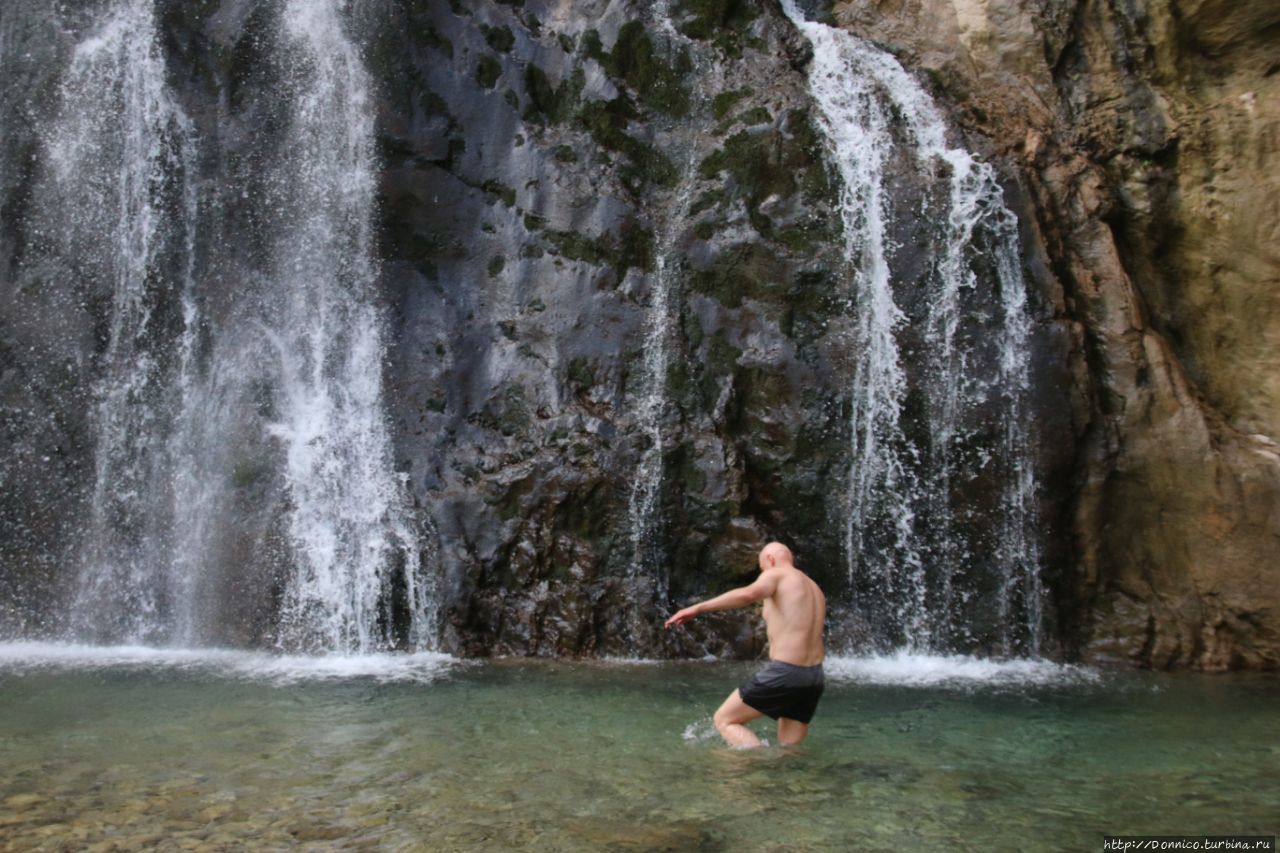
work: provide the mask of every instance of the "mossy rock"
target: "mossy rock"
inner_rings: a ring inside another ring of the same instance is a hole
[[[600,49],[597,37],[590,47],[589,55],[600,63],[615,82],[620,82],[634,91],[642,104],[659,112],[678,118],[687,116],[689,108],[689,95],[681,81],[681,75],[677,69],[656,56],[653,43],[641,22],[633,20],[623,25],[611,52],[606,53]]]
[[[713,117],[718,121],[724,119],[737,103],[744,98],[753,94],[753,90],[748,87],[740,89],[724,91],[718,94],[712,99],[712,109]]]
[[[589,391],[597,384],[597,376],[595,367],[590,360],[584,357],[575,357],[568,364],[566,375],[566,380],[574,390],[582,392]]]
[[[768,304],[784,305],[791,296],[790,279],[790,268],[762,243],[742,243],[723,251],[707,269],[693,271],[688,280],[691,290],[714,297],[727,307],[734,308],[741,306],[743,299],[747,298]]]
[[[511,187],[506,185],[495,179],[488,179],[480,186],[485,192],[496,196],[508,207],[514,207],[516,200],[516,191]]]
[[[576,113],[585,84],[585,74],[581,68],[577,68],[558,86],[553,85],[543,70],[532,62],[525,65],[523,76],[526,93],[530,101],[524,117],[528,120],[560,124],[570,120]]]
[[[652,231],[643,227],[635,218],[629,218],[622,223],[616,236],[606,234],[596,237],[572,231],[546,230],[542,234],[555,253],[572,260],[581,261],[594,265],[611,267],[617,271],[618,281],[622,280],[630,268],[634,267],[649,272],[654,268],[654,236]],[[543,220],[530,214],[525,216],[525,225],[531,231],[542,227]]]
[[[500,53],[509,53],[514,46],[514,35],[511,29],[504,25],[496,27],[482,24],[480,28],[488,45],[494,50]]]
[[[679,184],[679,172],[669,159],[655,148],[627,134],[629,122],[640,117],[629,98],[623,95],[610,101],[593,101],[585,104],[579,113],[578,120],[596,142],[605,149],[622,153],[630,162],[630,167],[619,176],[632,193],[638,193],[648,182],[670,188]]]
[[[501,76],[503,69],[501,63],[491,56],[482,56],[478,62],[476,74],[476,79],[479,85],[486,89],[493,89]]]
[[[796,251],[810,251],[833,237],[833,228],[809,227],[782,233],[776,229],[771,219],[758,208],[769,197],[789,198],[800,191],[807,204],[835,206],[834,189],[826,170],[821,143],[805,111],[793,110],[787,116],[782,129],[775,128],[765,132],[740,131],[726,140],[722,148],[706,157],[699,165],[699,175],[708,180],[726,172],[733,178],[736,188],[735,197],[743,200],[751,223],[762,236],[779,242]]]
[[[679,0],[674,11],[677,19],[682,20],[677,29],[688,37],[703,41],[709,41],[730,56],[739,56],[744,45],[760,48],[765,47],[747,34],[750,25],[760,14],[759,4],[753,0]]]

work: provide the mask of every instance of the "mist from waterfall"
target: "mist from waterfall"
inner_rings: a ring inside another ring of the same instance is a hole
[[[278,17],[278,77],[267,90],[286,127],[284,140],[262,143],[256,183],[238,187],[198,173],[205,153],[219,142],[201,139],[170,89],[150,0],[122,0],[110,5],[75,48],[59,89],[61,104],[46,130],[41,200],[34,213],[41,263],[59,273],[107,318],[93,385],[94,482],[67,627],[69,636],[94,641],[198,646],[222,641],[236,597],[251,590],[262,609],[278,598],[276,621],[263,638],[286,651],[365,653],[396,647],[433,648],[436,634],[434,596],[421,530],[393,461],[382,391],[385,323],[375,289],[379,273],[373,245],[377,164],[369,76],[346,29],[351,24],[340,0],[288,2]],[[248,270],[235,268],[230,245],[265,246]],[[251,215],[242,223],[225,209],[234,202]]]
[[[177,351],[189,348],[190,254],[194,146],[189,122],[166,88],[151,3],[133,0],[112,6],[97,28],[75,48],[60,87],[61,105],[46,136],[46,168],[36,229],[38,252],[65,271],[82,300],[101,300],[107,318],[97,361],[92,404],[94,481],[82,552],[80,581],[69,615],[75,631],[94,637],[145,642],[164,640],[161,613],[181,608],[181,585],[169,570],[172,519],[166,497],[175,469],[165,438],[172,433],[176,399],[174,362]]]
[[[1004,654],[1038,652],[1042,594],[1035,526],[1036,488],[1030,452],[1033,441],[1024,411],[1029,382],[1029,320],[1016,224],[990,166],[947,141],[947,125],[928,95],[892,56],[841,30],[807,21],[792,0],[784,0],[784,10],[815,48],[808,77],[840,183],[846,255],[852,280],[856,361],[851,398],[851,457],[847,489],[845,545],[853,603],[874,641],[926,650],[967,646],[982,636]],[[928,225],[933,253],[922,293],[903,294],[893,262],[901,256],[894,228],[911,219]],[[888,186],[893,170],[906,162],[929,187],[918,209],[905,209]],[[984,503],[975,500],[974,482],[992,480],[999,496]],[[995,534],[984,537],[974,520],[986,515]],[[908,315],[903,299],[923,306]],[[976,626],[995,621],[994,631]],[[995,608],[995,620],[981,613]]]

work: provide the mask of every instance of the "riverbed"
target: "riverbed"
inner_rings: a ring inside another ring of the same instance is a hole
[[[521,660],[465,661],[430,654],[351,658],[291,658],[252,653],[54,646],[25,643],[0,646],[0,849],[252,849],[825,850],[1098,850],[1104,834],[1275,834],[1280,823],[1280,678],[1273,675],[1178,675],[1102,671],[1054,664],[914,656],[828,659],[828,688],[806,744],[736,753],[719,744],[710,713],[754,666],[745,663]]]

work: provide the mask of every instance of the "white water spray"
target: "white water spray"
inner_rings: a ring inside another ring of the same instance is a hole
[[[846,32],[805,20],[793,0],[782,0],[786,13],[814,46],[810,85],[841,184],[841,212],[857,310],[857,359],[852,393],[851,454],[846,543],[851,588],[871,590],[861,609],[887,605],[900,641],[915,649],[972,639],[958,612],[969,602],[955,590],[955,580],[985,560],[995,564],[1003,650],[1037,651],[1040,615],[1039,553],[1034,534],[1035,484],[1023,407],[1028,386],[1029,328],[1016,227],[991,168],[960,148],[948,146],[946,123],[928,96],[894,58]],[[911,374],[902,342],[909,318],[895,297],[891,230],[895,211],[885,189],[890,162],[906,154],[937,197],[923,214],[938,217],[937,258],[929,278],[926,315],[919,320],[924,366],[919,376]],[[978,511],[956,503],[954,487],[985,464],[1005,465],[997,543],[981,543],[959,530],[958,518]],[[994,357],[972,340],[962,340],[962,326],[980,312],[983,300],[999,302]],[[985,455],[966,448],[976,437],[973,421],[982,408],[997,420],[999,437]],[[906,406],[912,393],[923,397],[924,430],[907,418]],[[974,267],[979,234],[993,273],[981,277]]]
[[[285,450],[285,478],[291,501],[287,524],[297,568],[286,590],[281,643],[309,650],[372,651],[388,645],[392,615],[385,610],[398,576],[409,611],[411,643],[429,645],[434,637],[433,591],[422,567],[421,544],[406,507],[403,485],[393,471],[390,437],[383,413],[381,370],[384,353],[383,319],[374,303],[372,289],[377,271],[371,244],[376,178],[371,82],[353,43],[346,36],[338,0],[291,0],[283,12],[295,95],[283,163],[272,190],[286,213],[276,242],[273,274],[279,314],[262,325],[278,360],[279,414],[270,428]]]
[[[152,5],[144,0],[129,0],[113,5],[95,31],[75,49],[61,85],[60,108],[47,135],[48,182],[39,215],[50,224],[46,248],[86,301],[106,298],[107,325],[96,365],[92,419],[95,448],[94,481],[77,593],[72,604],[72,620],[79,632],[140,642],[160,638],[156,615],[176,592],[167,564],[168,518],[152,504],[156,491],[166,489],[170,468],[164,440],[172,414],[170,332],[181,296],[170,270],[188,242],[168,211],[189,201],[194,150],[189,123],[167,90]]]

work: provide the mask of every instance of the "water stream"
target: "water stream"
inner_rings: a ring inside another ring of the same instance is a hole
[[[102,300],[107,324],[95,367],[93,489],[71,613],[70,635],[101,642],[201,645],[225,640],[234,595],[280,596],[278,622],[266,634],[282,651],[365,652],[394,647],[429,648],[435,640],[434,593],[420,530],[393,464],[382,390],[385,324],[375,288],[379,272],[373,246],[376,179],[371,81],[347,29],[354,23],[341,2],[290,2],[279,13],[278,78],[265,91],[284,127],[281,141],[264,134],[257,157],[263,165],[246,185],[230,186],[228,175],[200,176],[198,149],[217,150],[220,139],[200,139],[167,83],[151,1],[120,0],[107,6],[76,47],[59,88],[61,106],[45,130],[45,189],[34,215],[43,263],[87,302]],[[247,268],[236,267],[237,246],[264,245]],[[248,215],[227,215],[232,203]]]
[[[947,124],[925,91],[892,56],[843,31],[805,19],[792,0],[784,0],[784,9],[815,49],[808,78],[841,187],[841,212],[857,322],[851,405],[851,455],[847,495],[846,558],[856,604],[879,641],[919,649],[965,647],[983,639],[1006,653],[1037,653],[1041,627],[1038,543],[1035,537],[1036,500],[1030,427],[1024,413],[1030,328],[1016,226],[992,168],[949,140]],[[913,278],[901,270],[919,262],[908,254],[927,249],[932,259],[927,274]],[[925,188],[922,196],[893,183],[899,173],[914,175]],[[995,628],[977,612],[994,607],[1001,615]],[[1001,533],[995,537],[983,535],[982,517]],[[983,478],[994,486],[975,486]]]

